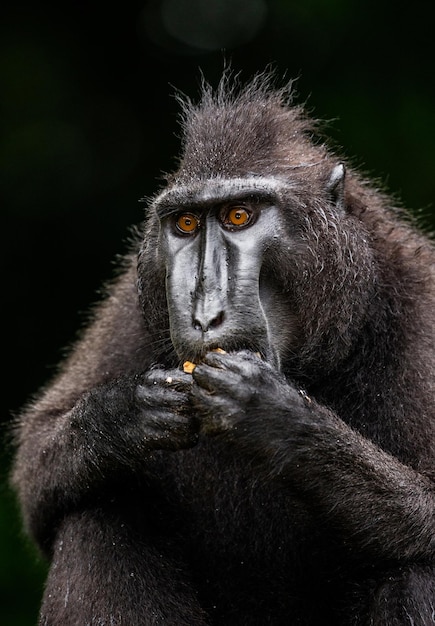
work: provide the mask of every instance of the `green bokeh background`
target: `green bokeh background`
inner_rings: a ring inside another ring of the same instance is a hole
[[[328,121],[327,131],[346,156],[396,194],[430,230],[435,227],[434,207],[435,99],[433,25],[435,4],[420,0],[406,4],[382,0],[155,0],[147,2],[98,3],[15,3],[0,9],[0,177],[2,225],[3,343],[2,430],[0,469],[0,626],[28,626],[35,624],[46,566],[23,535],[16,505],[6,482],[12,454],[7,433],[13,414],[49,377],[65,346],[72,340],[90,303],[97,299],[98,286],[112,274],[114,257],[126,249],[130,224],[141,222],[143,205],[137,200],[156,191],[162,172],[172,169],[178,148],[175,88],[194,97],[198,92],[201,72],[214,85],[228,61],[246,79],[272,62],[280,77],[297,78],[298,101],[305,101],[314,115]]]

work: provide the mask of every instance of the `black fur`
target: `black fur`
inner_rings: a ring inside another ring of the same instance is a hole
[[[435,426],[433,400],[435,296],[433,247],[383,195],[349,167],[346,171],[324,145],[312,140],[315,126],[300,107],[291,106],[287,90],[272,90],[270,77],[258,77],[245,89],[235,89],[225,77],[215,94],[206,85],[199,105],[183,102],[183,151],[178,170],[150,205],[138,257],[134,251],[54,381],[23,412],[17,425],[17,453],[13,476],[28,530],[52,564],[39,620],[42,625],[230,625],[428,626],[435,623]],[[166,260],[161,235],[174,207],[211,206],[239,196],[277,208],[277,233],[262,260],[260,283],[272,287],[267,313],[268,335],[276,357],[273,361],[248,324],[249,306],[234,305],[233,331],[224,323],[216,330],[214,342],[194,343],[177,325],[165,287]],[[180,371],[184,359],[201,361],[191,376]],[[227,354],[209,352],[217,343]]]

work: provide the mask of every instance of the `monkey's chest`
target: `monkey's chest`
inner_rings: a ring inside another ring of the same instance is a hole
[[[168,495],[173,514],[178,520],[180,529],[184,527],[207,541],[211,535],[213,546],[221,539],[223,548],[228,541],[234,551],[235,544],[243,546],[255,538],[258,549],[268,552],[273,545],[276,549],[283,544],[290,550],[295,542],[307,534],[309,525],[315,522],[292,490],[291,486],[270,478],[265,467],[259,468],[256,460],[242,457],[234,447],[213,439],[201,441],[195,448],[173,454],[165,462],[165,490]]]
[[[312,589],[318,566],[316,551],[316,530],[314,521],[290,490],[281,484],[275,484],[259,471],[254,461],[239,458],[233,449],[225,447],[212,440],[199,447],[173,456],[166,468],[166,484],[172,529],[177,533],[183,561],[188,563],[189,569],[205,605],[218,614],[221,606],[224,623],[230,624],[228,613],[233,605],[237,612],[242,606],[245,616],[250,615],[250,624],[281,623],[276,607],[285,614],[296,613],[304,602],[304,589]],[[274,616],[275,621],[265,621],[264,615]],[[238,615],[234,622],[238,624],[246,623]],[[262,615],[258,622],[253,618]]]

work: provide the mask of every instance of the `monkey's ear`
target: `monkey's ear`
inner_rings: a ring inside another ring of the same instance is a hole
[[[345,167],[343,163],[338,163],[333,169],[330,175],[329,179],[327,183],[327,190],[330,195],[332,201],[336,206],[338,210],[345,210],[345,200],[344,198],[345,194],[345,178],[346,172]]]

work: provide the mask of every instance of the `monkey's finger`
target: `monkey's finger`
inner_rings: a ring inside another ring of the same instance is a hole
[[[230,366],[231,361],[230,357],[230,353],[221,353],[213,351],[207,353],[201,363],[204,363],[215,368],[224,369]]]
[[[151,412],[147,412],[144,416],[142,427],[145,440],[147,445],[154,444],[156,449],[167,449],[174,450],[181,449],[193,446],[197,442],[199,425],[197,420],[186,418],[174,412],[157,409]]]
[[[229,394],[233,388],[241,383],[242,379],[237,373],[231,372],[227,369],[215,367],[204,362],[196,367],[192,374],[194,381],[201,387],[211,393],[218,393]]]
[[[186,393],[178,390],[172,387],[164,387],[156,383],[152,384],[138,385],[136,389],[136,399],[142,404],[151,407],[155,407],[159,406],[166,407],[182,406],[186,404],[187,400]]]
[[[192,395],[194,405],[196,409],[201,432],[208,435],[216,435],[223,432],[227,433],[237,428],[238,416],[241,410],[224,396],[218,396],[212,395],[200,387],[196,387]]]
[[[243,351],[224,354],[208,353],[204,359],[204,363],[216,368],[225,369],[233,375],[238,374],[245,378],[251,378],[257,373],[266,365],[257,354],[250,351],[245,350]]]
[[[152,411],[148,411],[144,420],[144,425],[149,428],[158,431],[166,431],[164,430],[172,431],[183,430],[190,426],[192,419],[173,411],[157,408]]]
[[[154,369],[147,373],[145,377],[145,382],[166,386],[170,386],[174,389],[185,392],[189,390],[192,384],[192,377],[180,370],[176,369],[167,370],[163,369]]]

